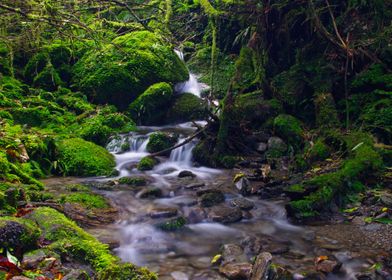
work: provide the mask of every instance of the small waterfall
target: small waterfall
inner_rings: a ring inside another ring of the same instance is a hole
[[[209,86],[205,84],[201,83],[199,83],[196,75],[190,72],[189,73],[189,77],[188,81],[175,85],[175,91],[180,94],[185,93],[190,93],[195,95],[199,97],[201,97],[201,93],[209,88]],[[174,49],[175,52],[181,60],[184,60],[184,55],[181,51]]]
[[[109,152],[116,154],[122,152],[129,152],[127,151],[133,152],[146,153],[146,147],[148,143],[148,135],[143,135],[131,134],[129,135],[121,135],[114,138],[108,143],[107,147],[106,147]]]
[[[176,149],[172,150],[169,161],[173,162],[177,162],[182,164],[185,166],[191,166],[192,162],[192,151],[195,146],[195,143],[190,142]],[[181,144],[184,140],[185,142],[185,138],[178,140],[178,144]]]

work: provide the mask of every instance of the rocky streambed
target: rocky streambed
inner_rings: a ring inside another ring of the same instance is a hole
[[[88,230],[103,242],[109,244],[113,251],[124,261],[147,267],[158,274],[160,279],[268,279],[300,279],[390,279],[391,257],[391,225],[369,224],[352,214],[341,215],[329,223],[321,222],[310,225],[294,225],[288,220],[285,208],[287,195],[279,191],[287,180],[294,180],[285,176],[283,168],[271,171],[281,175],[280,179],[266,183],[264,176],[245,176],[264,169],[263,159],[249,159],[244,166],[230,170],[220,170],[194,165],[190,154],[195,144],[191,142],[173,151],[166,157],[159,157],[159,163],[149,171],[139,171],[136,164],[147,154],[146,147],[149,135],[156,130],[179,134],[179,143],[194,129],[189,124],[174,127],[142,128],[140,132],[126,135],[113,141],[109,146],[116,157],[119,176],[111,179],[99,178],[82,182],[96,192],[106,197],[117,213],[111,216],[116,218],[116,222],[103,221],[96,225],[89,225]],[[129,150],[120,152],[119,148],[126,142]]]

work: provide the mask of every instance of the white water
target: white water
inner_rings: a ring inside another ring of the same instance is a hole
[[[190,72],[189,73],[189,77],[188,81],[175,85],[175,91],[180,94],[185,93],[191,93],[199,97],[201,97],[201,93],[209,89],[209,86],[205,84],[198,81],[198,77],[194,74]],[[175,52],[181,60],[184,60],[184,56],[182,52],[178,50],[174,49]]]

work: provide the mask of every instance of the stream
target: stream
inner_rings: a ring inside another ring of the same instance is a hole
[[[262,200],[257,196],[243,197],[239,194],[232,181],[238,170],[221,170],[199,166],[192,161],[192,150],[197,143],[196,139],[172,151],[169,157],[159,157],[160,162],[153,170],[141,172],[136,167],[141,158],[149,154],[146,149],[149,135],[157,130],[179,135],[179,144],[197,129],[191,122],[176,125],[157,127],[138,127],[137,131],[112,139],[107,148],[116,158],[116,168],[119,172],[118,178],[126,176],[142,176],[148,180],[147,186],[131,190],[99,191],[120,211],[120,218],[115,224],[91,232],[97,236],[106,235],[118,241],[118,246],[113,251],[125,262],[130,262],[146,267],[159,274],[159,279],[185,280],[190,279],[225,279],[211,263],[212,257],[221,253],[223,244],[239,244],[244,250],[243,262],[250,262],[250,258],[261,251],[272,252],[274,262],[292,271],[296,279],[304,278],[298,273],[314,271],[314,259],[319,256],[331,256],[343,264],[339,273],[329,273],[326,279],[375,279],[366,277],[367,270],[376,263],[375,256],[383,252],[383,244],[375,244],[371,235],[367,236],[355,225],[338,224],[334,225],[302,226],[293,225],[288,221],[283,200]],[[177,94],[189,92],[199,96],[206,85],[200,84],[194,74],[190,74],[189,81],[176,86]],[[224,202],[208,207],[203,207],[200,202],[200,194],[211,189],[220,191],[224,196]],[[158,225],[178,217],[184,217],[187,222],[183,229],[173,231],[160,230]],[[124,143],[130,144],[127,152],[120,152]],[[206,125],[206,122],[197,122],[198,127]],[[193,176],[180,176],[183,171]],[[238,208],[238,202],[245,204]],[[181,59],[183,54],[177,52]],[[231,212],[235,207],[238,211]],[[100,181],[109,179],[96,179]]]
[[[136,167],[140,159],[149,154],[146,150],[149,134],[155,131],[162,131],[180,134],[178,144],[195,131],[191,122],[173,126],[153,127],[139,127],[137,131],[112,140],[107,147],[114,154],[120,176],[141,176],[147,178],[149,186],[133,191],[101,191],[120,212],[120,221],[106,229],[107,233],[119,241],[119,246],[113,250],[122,260],[146,267],[160,275],[159,279],[223,279],[217,268],[211,265],[211,259],[221,252],[223,244],[240,244],[245,250],[245,255],[249,256],[260,248],[273,254],[275,262],[297,273],[314,270],[314,258],[323,255],[332,256],[344,264],[339,274],[329,274],[327,279],[357,279],[355,275],[368,269],[373,263],[368,258],[379,253],[379,249],[373,249],[363,240],[348,245],[354,228],[346,225],[329,225],[312,227],[308,226],[301,227],[291,224],[287,219],[283,201],[275,200],[262,200],[256,196],[246,197],[247,204],[253,205],[247,210],[243,210],[241,217],[234,223],[216,222],[216,209],[232,208],[234,199],[242,199],[231,180],[236,173],[232,170],[219,170],[195,165],[192,160],[192,152],[197,140],[191,142],[172,151],[169,157],[159,157],[160,163],[150,171],[139,172]],[[205,189],[220,189],[224,194],[225,201],[213,207],[202,207],[197,192]],[[164,231],[157,228],[157,224],[180,216],[186,218],[187,223],[183,229],[175,231]],[[156,197],[145,197],[145,189],[159,189],[161,194]],[[120,146],[129,141],[130,150],[119,154]],[[180,171],[191,171],[194,177],[179,177]],[[198,126],[206,124],[198,121]]]

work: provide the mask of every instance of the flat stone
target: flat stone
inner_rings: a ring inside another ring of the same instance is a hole
[[[234,280],[249,279],[250,276],[252,271],[252,265],[249,263],[229,263],[219,268],[219,272],[226,276],[228,278]]]
[[[158,218],[166,218],[173,217],[177,215],[178,211],[176,208],[155,208],[149,213],[150,217],[155,219]]]
[[[238,207],[243,210],[249,210],[253,209],[255,205],[254,204],[253,202],[247,199],[243,198],[236,198],[230,201],[231,206]]]
[[[212,221],[226,224],[227,223],[233,223],[241,220],[242,218],[242,211],[238,208],[233,208],[225,206],[216,206],[209,212],[209,217]]]

